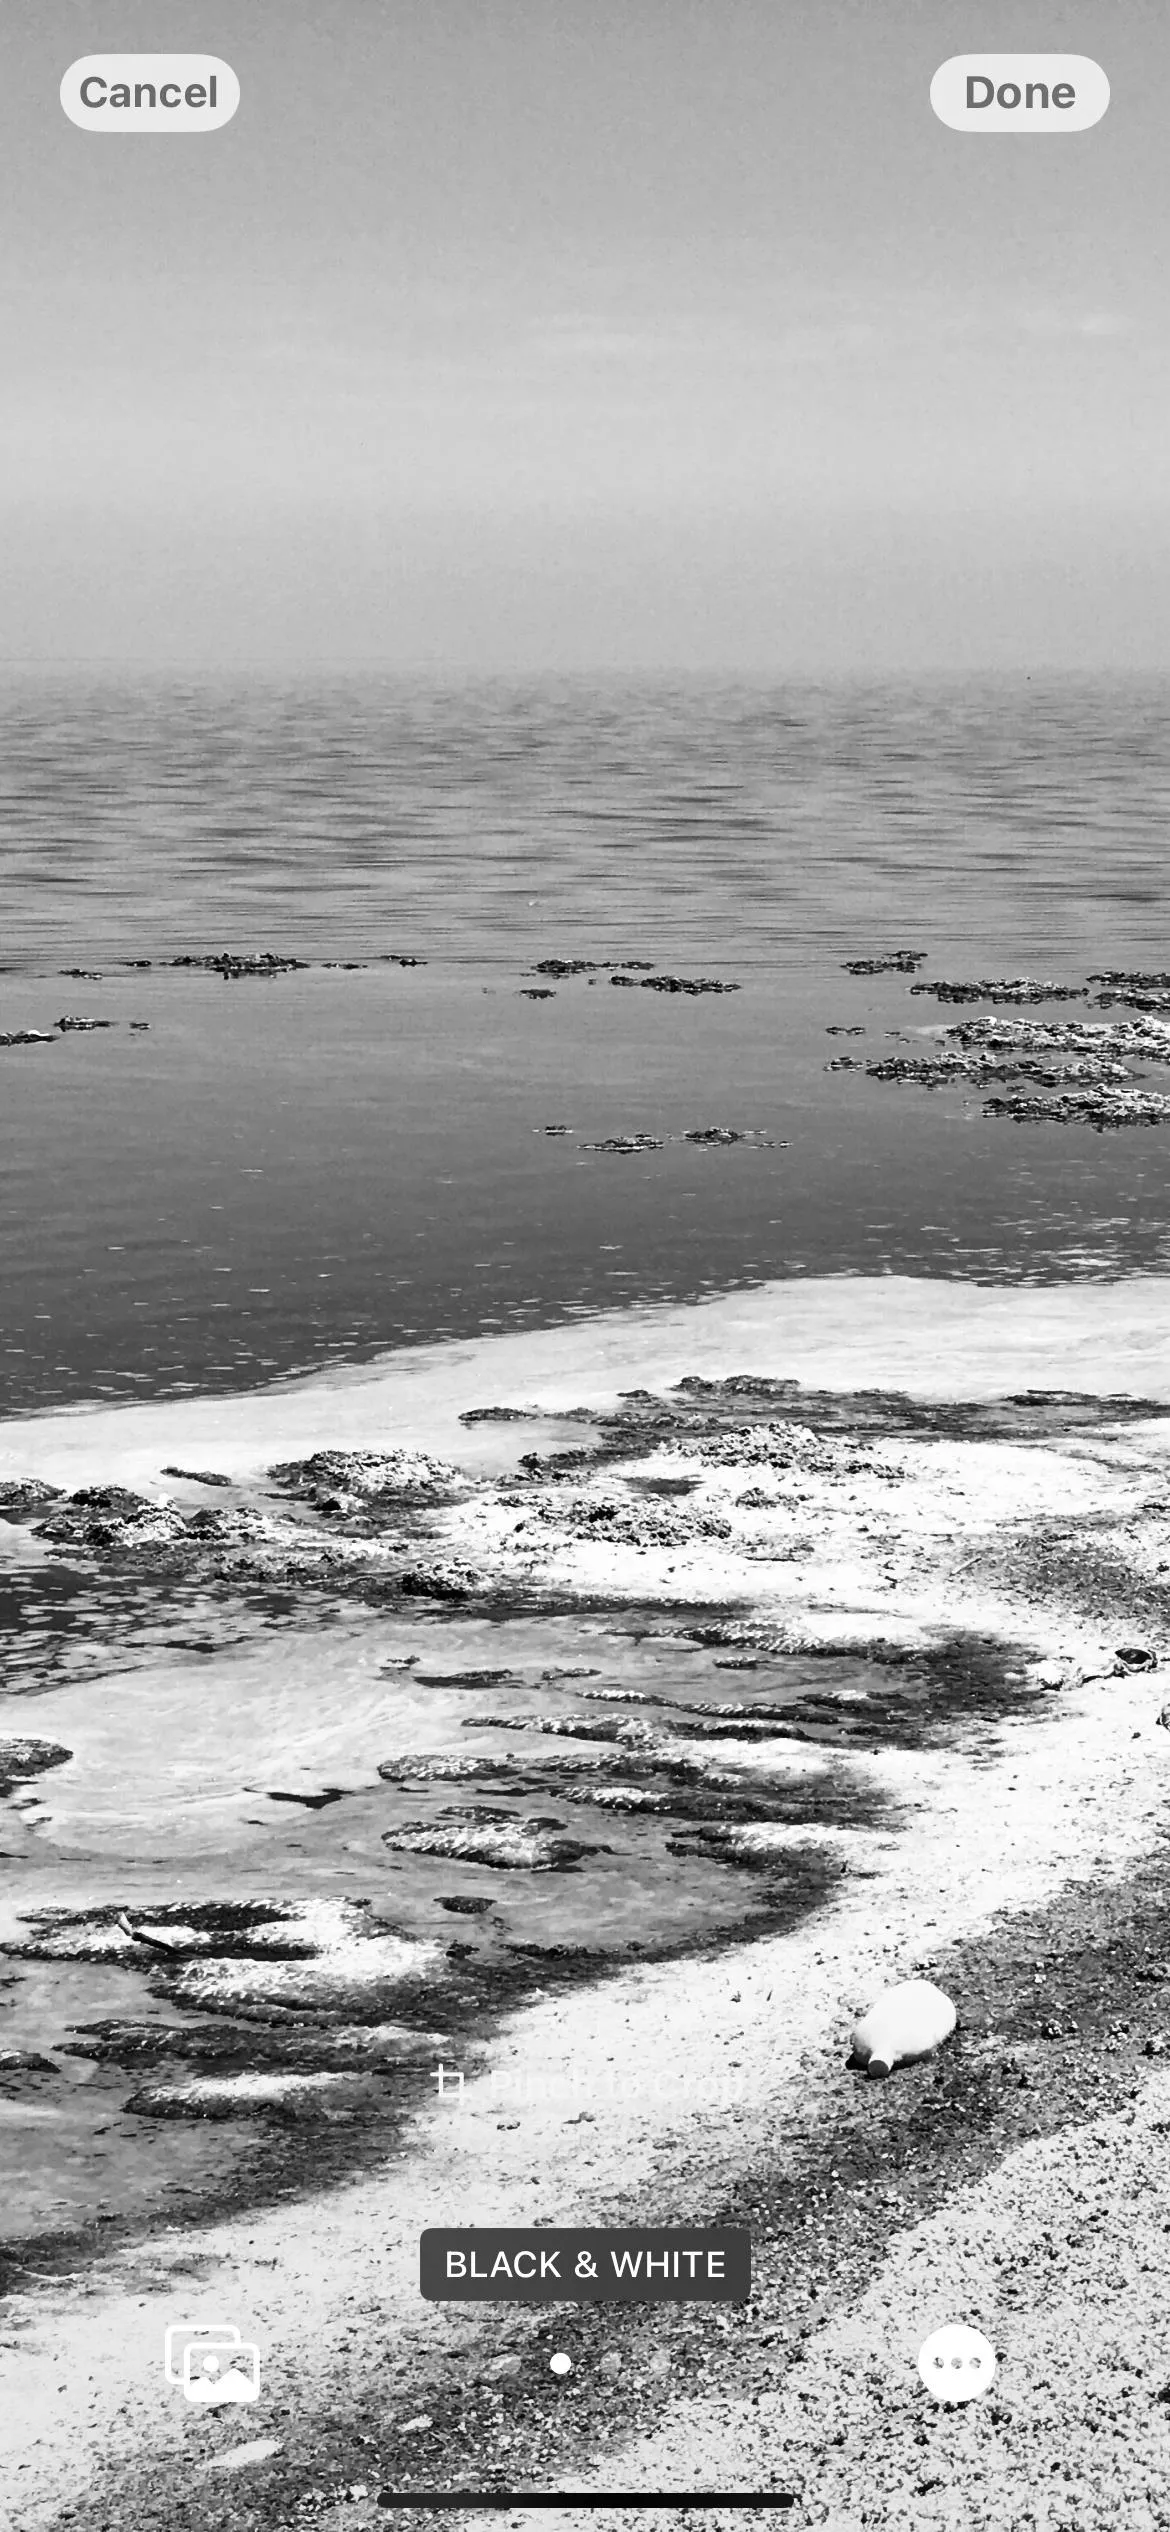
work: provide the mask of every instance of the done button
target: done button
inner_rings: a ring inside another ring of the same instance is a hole
[[[1109,82],[1102,68],[1087,56],[1057,54],[973,54],[953,57],[936,70],[929,93],[934,114],[950,128],[966,132],[1058,133],[1084,131],[1102,119],[1110,100]]]

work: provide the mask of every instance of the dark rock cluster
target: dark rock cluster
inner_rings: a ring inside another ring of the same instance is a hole
[[[960,982],[950,980],[920,981],[910,986],[911,993],[917,995],[929,994],[941,1001],[955,1004],[993,999],[1006,1003],[1032,1004],[1050,1001],[1068,1001],[1085,998],[1086,989],[1025,978],[985,979]]]
[[[660,993],[692,995],[737,993],[741,988],[738,983],[721,981],[710,977],[687,978],[671,974],[653,975],[632,975],[625,973],[613,973],[610,978],[611,985],[638,986]]]
[[[171,959],[171,967],[199,970],[218,974],[226,980],[267,977],[309,967],[310,961],[269,951],[251,954],[223,951],[217,954],[182,954]]]
[[[898,949],[885,954],[843,962],[844,971],[857,976],[872,976],[887,973],[913,974],[918,966],[924,962],[927,953],[908,949]]]

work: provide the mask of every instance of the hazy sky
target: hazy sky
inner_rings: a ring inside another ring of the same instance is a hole
[[[210,662],[348,659],[437,667],[954,668],[983,665],[1170,665],[1170,11],[1163,0],[995,7],[973,0],[332,0],[39,2],[6,18],[0,54],[0,278],[5,376],[0,414],[0,653]],[[957,135],[931,115],[928,83],[943,58],[982,47],[1089,52],[1110,75],[1110,112],[1092,132],[1044,140]],[[170,139],[84,134],[64,118],[57,86],[71,59],[103,47],[219,52],[240,76],[241,110],[221,133]]]

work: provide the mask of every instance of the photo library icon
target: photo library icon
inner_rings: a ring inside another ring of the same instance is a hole
[[[204,2406],[257,2402],[260,2390],[260,2359],[257,2345],[244,2341],[234,2324],[199,2324],[189,2322],[171,2325],[165,2332],[164,2353],[166,2379],[181,2388],[187,2401]]]

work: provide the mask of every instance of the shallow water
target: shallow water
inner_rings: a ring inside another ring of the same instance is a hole
[[[87,1629],[88,1675],[36,1699],[10,1698],[0,1707],[7,1728],[35,1729],[73,1752],[70,1761],[24,1784],[3,1806],[3,1941],[23,1945],[42,1910],[129,1910],[148,1919],[168,1906],[337,1898],[368,1903],[396,1934],[440,1948],[446,1967],[425,2010],[458,2062],[496,2002],[520,1997],[551,1973],[598,1974],[609,1961],[686,1949],[801,1916],[839,1869],[851,1826],[872,1826],[876,1807],[840,1751],[755,1735],[693,1744],[687,1737],[689,1704],[750,1693],[783,1713],[803,1691],[860,1697],[890,1681],[859,1660],[775,1659],[748,1678],[662,1622],[654,1633],[619,1617],[492,1620],[308,1606],[295,1632],[273,1631],[263,1606],[203,1608],[202,1651],[192,1650],[191,1612],[164,1590],[130,1667],[123,1664],[120,1628]],[[125,1962],[28,1960],[17,1949],[0,1992],[0,2186],[7,2184],[6,2241],[62,2232],[104,2210],[126,2217],[179,2189],[215,2196],[256,2161],[255,2124],[144,2119],[135,2113],[132,2059],[97,2064],[74,2053],[98,2024],[189,2021],[158,1988],[158,1960],[140,1951]],[[410,1850],[418,1829],[443,1837],[469,1808],[498,1827],[541,1820],[582,1848],[567,1870],[494,1869],[449,1853]],[[537,1716],[609,1730],[631,1721],[675,1734],[691,1776],[647,1816],[605,1805],[609,1785],[642,1787],[638,1753],[537,1731]],[[696,1839],[687,1803],[722,1786],[753,1810],[778,1802],[792,1823],[757,1871]],[[491,1779],[386,1782],[379,1765],[441,1754],[493,1762]],[[4,2077],[3,2050],[52,2051],[55,2078]],[[458,2011],[447,1991],[453,1965],[461,1982]],[[377,2106],[393,2127],[394,2089]]]
[[[1157,965],[1165,955],[1170,728],[1160,687],[1003,684],[968,690],[605,687],[575,682],[437,690],[380,683],[45,685],[17,678],[0,697],[0,837],[7,877],[0,1027],[50,1028],[64,1013],[114,1019],[115,1028],[2,1051],[5,1263],[0,1412],[62,1399],[227,1389],[437,1335],[538,1323],[634,1298],[687,1298],[781,1274],[902,1271],[1012,1280],[1159,1270],[1169,1251],[1163,1128],[1106,1136],[987,1120],[969,1090],[907,1091],[824,1068],[833,1055],[914,1051],[945,1014],[901,977],[850,978],[841,961],[907,943],[930,953],[926,974],[1036,974],[1079,985],[1093,968]],[[699,998],[613,990],[606,975],[542,980],[552,999],[525,1000],[536,962],[555,953],[718,977],[739,992]],[[231,983],[159,962],[225,947],[326,959],[426,959]],[[712,1124],[758,1130],[769,1140],[711,1149],[681,1139]],[[635,1132],[663,1139],[661,1149],[613,1155],[586,1146]]]

